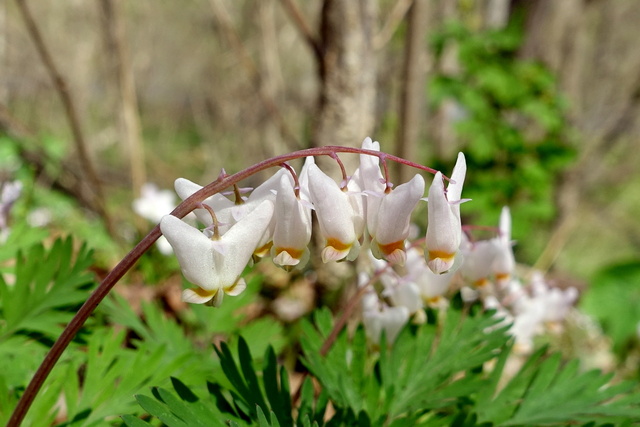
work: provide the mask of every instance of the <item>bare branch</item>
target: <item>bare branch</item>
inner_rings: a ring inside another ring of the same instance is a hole
[[[144,159],[144,142],[142,138],[134,76],[126,44],[126,29],[121,15],[120,0],[101,0],[101,4],[105,22],[105,34],[112,49],[112,60],[120,96],[120,116],[122,136],[130,166],[132,192],[135,196],[139,196],[140,189],[146,180],[146,169]]]
[[[294,0],[280,0],[285,10],[290,16],[292,18],[293,22],[300,32],[312,50],[318,61],[322,55],[322,46],[316,35],[314,35],[304,16],[298,7]]]
[[[387,19],[379,33],[374,36],[373,41],[374,50],[382,49],[387,44],[394,34],[415,0],[398,0],[389,14]]]
[[[71,130],[82,168],[91,186],[95,196],[95,209],[104,220],[109,233],[113,236],[114,232],[111,219],[106,209],[104,195],[101,183],[88,153],[86,141],[82,131],[76,107],[67,84],[56,66],[30,10],[25,0],[16,0],[19,10],[24,21],[28,32],[35,45],[36,49],[45,68],[51,79],[64,107]]]
[[[219,0],[209,0],[210,4],[215,17],[229,43],[238,56],[242,65],[249,76],[252,83],[256,86],[258,97],[271,117],[277,124],[282,137],[290,149],[296,149],[301,147],[300,143],[289,128],[273,98],[266,93],[262,87],[262,78],[255,63],[249,54],[233,25],[232,21],[223,3]]]

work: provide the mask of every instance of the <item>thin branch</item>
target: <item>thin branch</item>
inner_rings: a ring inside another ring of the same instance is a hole
[[[281,3],[287,13],[288,13],[297,29],[298,29],[316,57],[319,62],[321,61],[322,51],[321,43],[318,39],[318,37],[314,35],[304,16],[298,7],[294,0],[281,0]]]
[[[95,194],[96,211],[101,215],[105,222],[107,228],[112,236],[114,235],[113,225],[110,217],[106,209],[105,199],[101,183],[88,153],[86,141],[82,132],[80,122],[75,104],[72,98],[68,85],[56,66],[30,10],[27,4],[26,0],[15,0],[26,26],[28,32],[35,45],[36,49],[45,68],[51,79],[64,107],[71,130],[82,168]]]
[[[398,0],[389,14],[387,19],[379,33],[374,36],[373,43],[374,49],[377,50],[382,49],[391,39],[393,35],[397,30],[412,5],[414,0]]]
[[[302,146],[289,128],[276,103],[272,97],[263,90],[262,85],[262,78],[258,69],[248,52],[242,40],[234,27],[231,19],[223,3],[219,0],[210,0],[210,4],[215,17],[229,43],[238,56],[243,67],[249,76],[252,83],[256,85],[256,91],[260,100],[268,113],[278,126],[281,136],[287,144],[289,149],[296,149]]]
[[[112,60],[120,96],[120,115],[122,138],[125,144],[130,166],[132,192],[137,198],[140,194],[140,190],[146,179],[146,170],[144,158],[144,142],[142,138],[142,134],[139,114],[138,101],[135,88],[134,76],[126,43],[126,30],[124,20],[122,16],[120,0],[101,0],[101,4],[105,22],[105,35],[108,39],[108,43],[112,48]]]
[[[411,6],[407,18],[407,28],[401,86],[398,134],[395,151],[400,157],[409,158],[416,158],[419,137],[422,123],[422,101],[424,97],[423,89],[425,78],[425,61],[424,57],[425,45],[425,38],[427,30],[427,0],[414,0]],[[408,181],[409,175],[403,169],[399,171],[400,182]]]

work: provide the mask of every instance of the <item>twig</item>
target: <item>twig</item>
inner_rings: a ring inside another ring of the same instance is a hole
[[[395,151],[400,157],[409,158],[416,158],[418,142],[422,123],[422,101],[424,97],[422,88],[425,80],[425,63],[424,56],[427,27],[426,21],[428,0],[414,0],[407,15],[407,27],[401,85],[398,134]],[[405,182],[410,179],[405,168],[398,170],[399,181]]]
[[[112,49],[112,59],[117,82],[119,89],[121,109],[120,111],[121,129],[126,147],[127,154],[129,158],[132,192],[137,198],[140,194],[140,190],[146,179],[146,169],[144,159],[144,143],[142,135],[138,107],[138,100],[136,94],[134,76],[126,44],[126,30],[124,21],[121,15],[120,0],[101,0],[102,9],[105,23],[105,34]]]
[[[378,50],[383,48],[389,41],[401,23],[412,4],[414,0],[398,0],[395,4],[382,28],[379,33],[374,36],[373,43],[374,49]]]
[[[289,149],[296,149],[302,146],[289,128],[276,103],[272,97],[263,90],[262,85],[262,79],[257,67],[248,52],[233,25],[230,17],[221,0],[210,0],[210,5],[215,16],[230,45],[236,52],[252,83],[256,85],[256,91],[260,100],[268,113],[278,126],[281,135]]]
[[[286,12],[291,16],[293,22],[304,38],[319,62],[321,61],[322,51],[321,45],[319,40],[313,33],[303,14],[301,12],[294,0],[280,0]]]
[[[41,387],[58,360],[70,342],[86,321],[93,311],[108,294],[113,287],[162,234],[158,224],[151,231],[137,246],[133,248],[103,280],[78,311],[49,351],[22,395],[6,427],[18,427],[23,419]],[[232,175],[222,175],[215,181],[204,187],[185,200],[171,212],[171,215],[182,218],[199,206],[203,200],[261,171],[295,159],[311,156],[333,156],[337,153],[366,154],[394,161],[431,172],[436,172],[432,169],[383,152],[355,148],[351,147],[326,146],[302,150],[270,158]],[[347,307],[344,313],[353,311],[354,307]]]
[[[81,127],[76,108],[71,96],[68,85],[56,66],[30,10],[28,7],[26,0],[15,0],[26,26],[27,30],[35,45],[36,49],[45,68],[51,79],[64,107],[71,130],[82,168],[95,193],[96,211],[101,215],[110,234],[115,235],[111,219],[107,211],[102,186],[87,150],[87,145]]]

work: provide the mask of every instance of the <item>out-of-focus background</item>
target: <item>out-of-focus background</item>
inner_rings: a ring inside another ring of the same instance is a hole
[[[180,175],[205,185],[216,178],[222,168],[231,173],[271,156],[317,145],[359,145],[366,135],[380,142],[383,150],[449,172],[459,151],[464,151],[470,164],[463,196],[474,200],[462,208],[466,224],[496,227],[501,206],[511,206],[517,260],[550,273],[562,285],[603,288],[592,300],[593,311],[640,305],[640,168],[640,51],[637,44],[640,3],[633,0],[457,0],[328,0],[58,1],[8,0],[0,4],[0,181],[20,180],[25,188],[17,211],[33,224],[46,226],[60,234],[74,233],[95,247],[102,267],[109,268],[151,227],[130,208],[147,181],[169,190]],[[621,327],[635,331],[640,315],[633,307]],[[394,181],[404,182],[414,171],[394,170]]]

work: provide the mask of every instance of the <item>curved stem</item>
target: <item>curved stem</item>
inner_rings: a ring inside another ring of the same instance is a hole
[[[9,420],[7,427],[18,427],[21,423],[42,385],[68,345],[95,309],[108,294],[113,287],[162,234],[157,224],[147,236],[130,251],[103,280],[78,311],[51,348],[26,388]],[[331,146],[326,146],[301,150],[267,159],[232,175],[222,175],[215,181],[204,187],[185,200],[170,213],[181,219],[200,205],[203,200],[261,171],[301,157],[328,155],[332,157],[339,153],[365,154],[387,159],[432,173],[437,173],[434,169],[382,152],[349,147]]]

